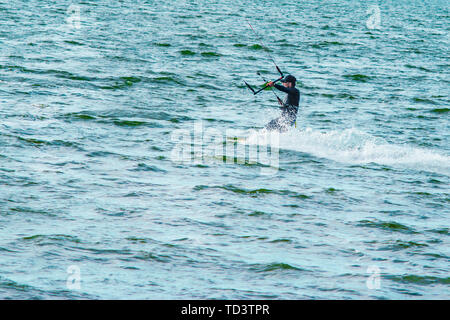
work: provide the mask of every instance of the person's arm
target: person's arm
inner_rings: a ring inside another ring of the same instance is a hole
[[[282,86],[284,85],[274,84],[274,87],[281,91],[286,93],[288,94],[292,93],[295,89],[296,88],[289,88]]]
[[[289,93],[289,92],[288,88],[287,88],[282,85],[276,84],[272,85],[277,89],[283,92],[288,93]]]
[[[295,90],[295,88],[289,88],[285,87],[282,85],[277,84],[272,81],[268,83],[269,86],[277,88],[279,90],[288,94]]]

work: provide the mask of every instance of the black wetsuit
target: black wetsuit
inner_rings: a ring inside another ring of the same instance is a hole
[[[289,128],[295,124],[299,104],[300,94],[299,90],[295,87],[289,88],[282,86],[283,85],[274,84],[274,87],[281,91],[287,93],[287,95],[283,105],[280,108],[282,112],[281,116],[271,121],[264,127],[268,130],[277,130],[281,132],[287,131]]]

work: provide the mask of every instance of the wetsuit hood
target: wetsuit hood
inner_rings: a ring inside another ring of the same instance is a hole
[[[288,75],[284,77],[281,81],[283,83],[285,83],[290,82],[295,84],[296,80],[296,78],[295,77],[291,75]]]

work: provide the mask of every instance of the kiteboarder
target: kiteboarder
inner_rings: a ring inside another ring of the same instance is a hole
[[[273,87],[283,92],[288,93],[283,103],[280,107],[282,112],[281,116],[269,122],[265,127],[268,130],[276,130],[281,132],[285,132],[291,127],[295,125],[299,105],[300,91],[295,87],[296,83],[296,79],[293,75],[288,75],[280,81],[284,84],[282,85],[277,84],[272,81],[268,83],[268,86]]]

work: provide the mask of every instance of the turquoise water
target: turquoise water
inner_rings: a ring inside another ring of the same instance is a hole
[[[0,298],[31,299],[204,299],[449,299],[449,188],[450,178],[449,81],[449,9],[447,1],[252,1],[239,4],[234,1],[87,1],[0,1]],[[256,86],[262,83],[256,71],[273,80],[278,76],[268,54],[273,56],[283,72],[296,75],[302,99],[296,128],[278,136],[276,165],[220,155],[174,162],[175,132],[194,133],[196,125],[223,133],[225,144],[228,129],[236,129],[248,143],[265,145],[267,137],[260,129],[278,114],[275,99],[269,91],[253,97],[243,83],[244,79]],[[249,27],[247,18],[270,49],[269,54]],[[268,175],[262,169],[275,169]]]

